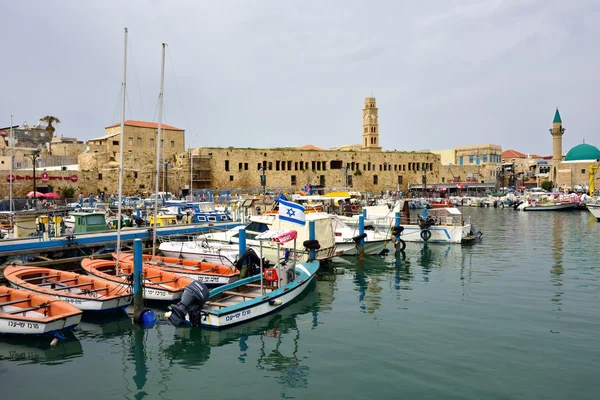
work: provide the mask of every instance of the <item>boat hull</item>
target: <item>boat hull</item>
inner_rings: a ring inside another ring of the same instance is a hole
[[[572,210],[577,207],[578,203],[574,202],[569,202],[571,203],[566,203],[550,205],[528,206],[524,207],[522,211],[555,211]]]
[[[0,316],[0,334],[23,335],[51,335],[55,332],[63,332],[71,330],[81,322],[81,314],[71,316],[58,319],[48,322],[33,320],[26,318],[22,319],[16,318],[9,318]]]
[[[364,255],[379,255],[385,250],[386,244],[391,241],[385,240],[377,240],[375,241],[366,241],[363,246],[364,246]],[[342,256],[353,256],[357,254],[356,245],[354,241],[349,241],[345,242],[337,242],[336,247],[337,251],[341,253]]]
[[[595,217],[597,221],[600,221],[600,205],[593,205],[589,204],[586,206],[590,213]]]

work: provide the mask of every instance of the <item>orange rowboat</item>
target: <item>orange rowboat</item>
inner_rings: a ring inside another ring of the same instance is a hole
[[[240,272],[236,267],[220,264],[195,260],[172,257],[153,256],[144,254],[142,257],[144,265],[170,272],[176,273],[204,283],[208,286],[218,286],[231,283],[239,279]],[[134,257],[132,253],[121,253],[119,256],[121,262],[129,265],[133,265]],[[113,253],[113,258],[117,257],[116,253]]]
[[[154,300],[175,301],[181,298],[184,288],[194,281],[189,278],[181,275],[155,268],[143,266],[143,280],[142,284],[143,288],[143,297],[148,300]],[[81,263],[83,269],[91,275],[125,286],[132,292],[133,276],[133,264],[121,263],[118,266],[116,261],[110,260],[98,260],[86,258]]]
[[[0,286],[0,334],[48,335],[62,337],[61,331],[67,331],[73,329],[81,320],[82,311],[69,304],[46,295],[36,294],[23,290]]]
[[[5,277],[13,287],[51,296],[71,304],[83,311],[115,311],[119,309],[123,309],[132,302],[132,296],[126,286],[89,276],[70,272],[41,267],[15,266],[8,266],[4,273]]]

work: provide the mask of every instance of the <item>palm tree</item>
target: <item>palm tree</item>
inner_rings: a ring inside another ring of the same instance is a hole
[[[61,122],[57,117],[48,115],[40,119],[41,122],[45,122],[47,125],[45,129],[48,132],[50,145],[49,146],[49,151],[51,154],[51,143],[53,138],[53,134],[56,130],[53,124],[58,124]]]

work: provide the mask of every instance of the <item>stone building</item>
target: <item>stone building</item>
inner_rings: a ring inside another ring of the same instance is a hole
[[[347,188],[373,192],[407,190],[409,184],[420,182],[425,172],[434,181],[440,180],[440,157],[430,152],[412,152],[382,151],[380,140],[378,108],[374,97],[367,97],[362,112],[362,140],[360,145],[349,145],[333,150],[324,150],[312,145],[295,148],[247,149],[233,148],[201,148],[193,150],[193,186],[194,190],[211,188],[218,189],[257,188],[261,186],[261,179],[266,179],[266,186],[273,188],[287,188],[294,191],[300,190],[307,185],[322,189]]]

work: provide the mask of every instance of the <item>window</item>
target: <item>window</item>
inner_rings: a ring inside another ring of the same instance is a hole
[[[476,164],[479,165],[480,165],[480,158],[478,155],[476,158]]]
[[[112,143],[114,146],[118,146],[119,145],[119,141],[112,141]]]
[[[376,185],[378,184],[378,177],[379,176],[375,175],[373,177],[373,184]]]
[[[144,189],[145,188],[145,184],[140,184],[139,187],[140,189]]]
[[[398,176],[398,184],[402,184],[403,182],[403,176]]]
[[[288,171],[292,169],[292,161],[287,161],[287,169]]]
[[[137,138],[137,145],[138,147],[142,147],[142,140],[141,138]]]
[[[229,160],[225,160],[225,171],[229,171]]]
[[[149,147],[154,148],[154,143],[155,143],[153,138],[151,138],[149,142]]]
[[[102,180],[102,173],[99,173],[98,176],[98,180]]]
[[[229,178],[230,182],[234,180],[234,176],[232,175],[230,175]]]
[[[272,162],[269,162],[268,165],[268,170],[272,170],[273,169],[273,165]]]
[[[291,175],[291,184],[292,186],[296,186],[297,184],[296,177],[295,175]]]
[[[240,162],[239,165],[239,171],[242,171],[243,165],[244,164]]]
[[[22,168],[22,163],[21,162],[17,162],[16,165],[17,168]]]
[[[244,170],[248,170],[248,163],[244,163]]]
[[[446,182],[445,181],[445,177],[442,177],[442,183]]]
[[[484,154],[483,157],[483,163],[486,163],[487,161],[487,156],[488,158],[487,154]]]
[[[276,171],[279,171],[280,169],[280,161],[276,161]]]
[[[581,173],[584,174],[585,174],[586,170],[585,169],[581,169]]]
[[[175,147],[175,142],[174,141],[170,141],[170,147],[173,148]]]
[[[133,139],[134,138],[130,137],[128,139],[128,144],[129,146],[133,146]]]
[[[464,164],[464,160],[462,156],[459,158],[459,165],[463,166],[462,165]],[[410,168],[409,169],[410,171]]]
[[[472,164],[473,164],[474,160],[474,156],[472,155],[470,156],[469,157],[469,163]]]
[[[135,171],[134,171],[133,175],[134,173],[134,178],[137,179],[138,177],[138,173],[139,172]]]

